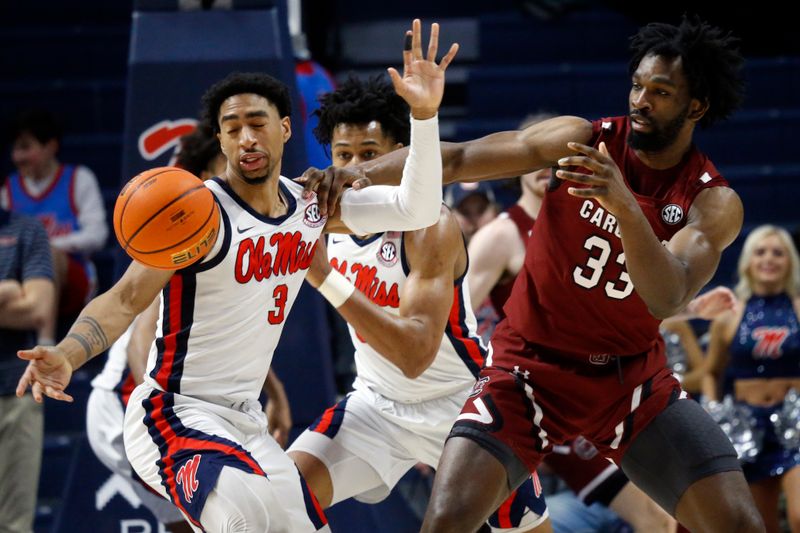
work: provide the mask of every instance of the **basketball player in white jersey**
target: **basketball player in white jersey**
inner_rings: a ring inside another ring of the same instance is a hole
[[[436,469],[448,433],[472,390],[486,352],[479,339],[465,279],[468,263],[465,242],[454,215],[444,206],[437,224],[421,230],[356,236],[331,235],[327,242],[327,255],[316,254],[306,279],[316,287],[332,277],[350,285],[349,297],[333,303],[348,323],[355,350],[356,372],[355,391],[322,414],[288,449],[323,509],[351,497],[372,504],[385,498],[403,475],[419,461]],[[322,97],[315,134],[321,144],[330,146],[335,168],[367,161],[408,144],[408,107],[390,84],[376,77],[365,82],[351,77],[335,91]],[[505,531],[551,531],[538,479],[526,482],[488,522]],[[325,238],[321,239],[318,252],[325,252]]]
[[[125,454],[123,439],[124,410],[133,388],[142,382],[151,345],[156,331],[160,303],[157,298],[131,325],[109,350],[107,360],[102,370],[92,381],[93,388],[87,403],[86,423],[88,441],[97,458],[110,470],[129,482],[141,501],[167,530],[174,533],[192,532],[191,526],[184,519],[177,507],[168,500],[156,495],[137,479]],[[224,173],[227,161],[219,148],[219,144],[210,127],[201,122],[196,131],[181,139],[181,146],[176,165],[189,171],[205,180]],[[283,385],[271,368],[264,384],[264,391],[268,400],[265,410],[269,431],[281,447],[285,447],[292,425],[289,403]]]
[[[196,530],[296,532],[327,530],[324,514],[292,462],[268,433],[266,421],[257,400],[287,313],[295,299],[322,230],[363,234],[395,228],[412,231],[437,222],[441,200],[441,174],[437,114],[443,91],[444,71],[458,50],[454,44],[437,66],[438,25],[433,25],[426,59],[421,48],[421,23],[416,19],[406,38],[403,76],[389,68],[395,88],[411,106],[412,151],[400,186],[348,192],[339,210],[327,219],[321,215],[315,196],[302,194],[302,187],[279,175],[283,146],[291,134],[287,86],[264,74],[233,74],[210,88],[203,100],[207,117],[214,125],[228,163],[224,175],[205,182],[220,206],[221,228],[215,245],[203,260],[179,271],[159,271],[134,262],[114,287],[88,304],[66,338],[56,346],[20,351],[18,356],[31,361],[19,382],[18,395],[30,385],[35,399],[45,396],[70,402],[65,390],[73,370],[110,345],[161,291],[157,339],[151,349],[144,382],[133,391],[126,412],[124,437],[126,452],[137,475],[154,490],[172,501]],[[320,287],[331,299],[347,290],[334,280]]]

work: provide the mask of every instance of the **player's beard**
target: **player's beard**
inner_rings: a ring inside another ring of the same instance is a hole
[[[245,182],[250,185],[259,185],[265,183],[269,178],[271,173],[268,173],[262,176],[252,177],[243,176]]]
[[[689,112],[688,104],[675,118],[663,125],[657,122],[651,117],[645,117],[650,119],[651,131],[647,132],[636,131],[631,128],[627,139],[627,143],[631,148],[645,152],[657,152],[662,150],[674,143],[677,138],[687,119]],[[635,111],[631,111],[631,115],[640,114]]]

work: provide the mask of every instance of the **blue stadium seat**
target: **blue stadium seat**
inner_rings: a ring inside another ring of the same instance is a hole
[[[626,113],[627,107],[627,98],[629,82],[625,65],[621,63],[575,64],[566,63],[558,65],[537,65],[476,67],[470,70],[467,92],[468,115],[498,118],[503,117],[517,118],[542,110],[582,116],[593,116],[598,113],[603,113],[607,116]]]
[[[800,86],[800,57],[749,59],[745,66],[746,97],[744,105],[749,108],[779,108],[783,107],[800,108],[800,95],[797,90]]]
[[[495,65],[470,68],[468,92],[468,112],[471,116],[516,117],[542,109],[564,114],[588,116],[623,114],[628,110],[627,97],[630,86],[626,62],[592,63],[579,62],[555,64],[541,64],[522,63],[515,65]],[[774,109],[782,107],[800,108],[800,98],[795,90],[800,84],[800,57],[768,60],[754,60],[746,63],[744,72],[747,83],[747,95],[744,102],[745,110]],[[519,55],[513,54],[517,61],[523,60]]]
[[[124,78],[129,36],[129,23],[115,25],[37,26],[27,26],[4,29],[0,33],[0,64],[13,65],[14,79],[49,81],[67,79]]]
[[[10,117],[20,109],[35,108],[44,108],[56,112],[64,123],[65,131],[70,134],[122,131],[125,85],[123,79],[95,79],[91,80],[56,81],[26,81],[0,82],[0,116]]]
[[[710,156],[717,166],[736,165],[774,165],[797,162],[797,153],[790,145],[794,139],[794,132],[800,116],[800,107],[795,109],[743,110],[738,112],[729,120],[714,125],[707,130],[696,128],[696,142],[700,148]]]
[[[66,2],[62,0],[38,0],[34,2],[0,2],[0,24],[4,31],[9,27],[17,28],[23,25],[29,25],[59,27],[70,24],[96,24],[113,25],[117,24],[130,25],[133,0],[85,0],[78,2]]]
[[[761,165],[730,167],[721,167],[721,171],[741,197],[744,204],[745,224],[750,226],[758,224],[771,223],[787,225],[795,225],[798,221],[797,200],[800,196],[800,164],[788,164],[786,165]]]
[[[480,60],[485,65],[524,64],[550,64],[564,62],[583,62],[590,58],[594,61],[612,61],[627,57],[628,37],[637,31],[637,25],[622,15],[608,10],[588,9],[565,14],[561,17],[550,20],[542,20],[525,15],[518,10],[480,16]]]

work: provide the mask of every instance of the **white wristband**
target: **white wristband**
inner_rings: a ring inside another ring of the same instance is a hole
[[[328,300],[330,304],[337,308],[344,304],[354,291],[356,287],[348,281],[343,275],[333,268],[318,288],[318,290],[324,298]]]

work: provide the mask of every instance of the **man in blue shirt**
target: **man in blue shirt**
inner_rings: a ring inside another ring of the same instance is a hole
[[[42,448],[43,418],[42,404],[36,403],[29,394],[20,399],[15,396],[16,382],[28,363],[17,358],[16,350],[33,347],[37,342],[37,332],[53,312],[55,297],[50,249],[45,229],[37,219],[0,209],[0,495],[0,522],[4,531],[19,532],[31,532],[33,524]]]

